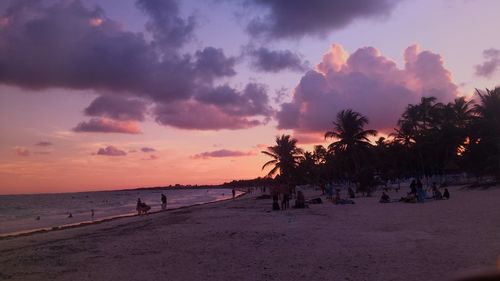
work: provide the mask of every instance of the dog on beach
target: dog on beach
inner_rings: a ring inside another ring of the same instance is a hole
[[[148,212],[151,208],[151,207],[144,203],[142,203],[137,205],[136,209],[139,215],[148,214]]]

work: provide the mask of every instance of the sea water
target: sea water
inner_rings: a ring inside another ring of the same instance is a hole
[[[128,215],[136,214],[136,204],[138,199],[150,206],[152,212],[161,210],[161,193],[165,194],[167,198],[167,209],[171,209],[232,198],[231,189],[155,189],[153,190],[130,190],[87,192],[47,194],[13,195],[0,195],[0,235],[27,232],[37,229],[48,229],[61,226]],[[95,210],[93,218],[91,210]],[[242,192],[237,191],[237,196]],[[69,217],[70,212],[72,217]]]

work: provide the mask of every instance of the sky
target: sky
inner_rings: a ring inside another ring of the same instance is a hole
[[[440,102],[448,102],[459,96],[473,97],[474,89],[495,88],[500,80],[500,40],[496,13],[500,8],[498,0],[359,0],[355,1],[243,0],[124,0],[50,1],[22,0],[0,2],[0,194],[68,192],[185,184],[218,184],[235,179],[248,179],[267,175],[261,168],[267,157],[259,152],[273,144],[276,136],[290,133],[306,151],[316,144],[327,144],[323,136],[340,110],[350,108],[368,116],[369,126],[383,134],[390,133],[405,107],[425,96],[436,96]]]

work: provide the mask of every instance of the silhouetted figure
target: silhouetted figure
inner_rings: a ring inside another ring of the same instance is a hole
[[[162,210],[165,210],[167,207],[167,198],[162,192],[161,197],[161,206]]]
[[[290,195],[288,193],[284,193],[283,196],[281,204],[281,209],[283,210],[287,210],[285,209],[289,208],[289,203]]]
[[[350,198],[353,199],[355,198],[355,194],[354,190],[350,187],[348,189],[348,193]]]
[[[433,199],[438,200],[442,200],[443,198],[443,197],[437,186],[435,182],[433,182],[432,188],[432,192],[433,196],[432,194]]]
[[[413,179],[410,185],[410,193],[412,194],[416,194],[417,192],[416,185],[416,181],[414,180]]]
[[[421,179],[417,179],[416,187],[417,195],[417,201],[421,203],[424,203],[425,197],[425,192],[423,188],[422,182],[419,180]]]
[[[91,218],[94,219],[94,218],[95,212],[94,214],[94,209],[91,209]]]
[[[298,191],[297,194],[297,196],[295,202],[295,208],[305,208],[305,199],[304,195],[302,191]]]
[[[383,192],[381,197],[379,201],[381,203],[389,203],[391,202],[390,199],[389,195],[384,192]]]
[[[275,211],[280,210],[280,206],[278,202],[279,200],[279,198],[277,192],[273,192],[273,197],[272,195],[273,202],[272,207],[273,211]]]
[[[450,194],[447,188],[446,187],[443,194],[443,198],[446,199],[450,199]]]
[[[232,197],[234,200],[236,193],[235,188],[233,188],[232,191]]]
[[[40,216],[38,216],[34,219],[38,221],[40,220]]]
[[[72,218],[73,216],[71,212],[69,212],[68,218]]]
[[[139,215],[143,214],[147,214],[147,213],[151,208],[151,207],[141,201],[138,197],[136,209],[137,210]]]

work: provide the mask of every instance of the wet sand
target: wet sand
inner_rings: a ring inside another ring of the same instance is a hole
[[[487,190],[461,191],[451,187],[451,200],[412,204],[398,203],[380,204],[377,197],[356,199],[355,205],[334,205],[328,202],[305,209],[291,209],[272,213],[270,200],[254,200],[252,193],[234,200],[138,217],[125,218],[94,225],[0,240],[0,280],[305,280],[447,280],[469,271],[494,269],[500,252],[500,187]],[[312,190],[305,193],[308,198],[316,197],[321,192]],[[401,192],[389,194],[394,198],[402,196]]]

